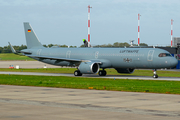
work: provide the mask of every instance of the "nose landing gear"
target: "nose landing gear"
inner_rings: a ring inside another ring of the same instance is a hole
[[[156,72],[156,69],[154,69],[153,72],[154,73],[153,78],[158,78],[158,76]]]

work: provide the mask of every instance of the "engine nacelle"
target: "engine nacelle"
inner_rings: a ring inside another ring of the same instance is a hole
[[[116,69],[118,73],[125,73],[130,74],[134,72],[134,69],[132,68],[114,68]]]
[[[94,74],[98,72],[99,70],[99,64],[98,63],[90,62],[82,62],[79,66],[79,68],[78,68],[81,73],[84,74]]]

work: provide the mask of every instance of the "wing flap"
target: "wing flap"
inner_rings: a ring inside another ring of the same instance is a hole
[[[94,62],[100,64],[101,64],[103,63],[99,60],[89,60],[79,59],[65,58],[56,57],[44,56],[30,55],[25,55],[29,57],[33,57],[41,59],[46,59],[57,60],[62,61],[75,62]]]
[[[82,60],[78,59],[66,58],[53,57],[45,56],[41,56],[31,55],[27,55],[25,56],[31,57],[40,58],[41,59],[45,59],[58,60],[64,61],[75,62],[87,62],[90,60]]]

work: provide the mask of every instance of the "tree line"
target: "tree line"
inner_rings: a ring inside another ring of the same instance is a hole
[[[126,42],[122,43],[116,42],[114,44],[110,44],[96,45],[92,47],[128,47],[132,46],[128,43]],[[73,46],[61,45],[53,44],[49,44],[47,45],[43,45],[43,46],[48,48],[55,47],[64,47],[77,48],[77,46]],[[12,53],[12,52],[9,45],[8,46],[0,47],[0,53]],[[23,45],[19,46],[13,46],[16,51],[21,51],[19,50],[27,49],[27,46],[26,45]],[[140,43],[140,46],[148,46],[148,45],[144,43]],[[83,44],[79,47],[84,47],[84,44]],[[135,43],[133,46],[137,46]]]

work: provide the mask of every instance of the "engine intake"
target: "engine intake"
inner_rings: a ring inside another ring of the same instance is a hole
[[[118,73],[125,73],[130,74],[134,72],[134,69],[132,68],[114,68],[116,69]]]
[[[98,63],[90,62],[82,62],[79,66],[79,68],[78,68],[81,73],[84,74],[94,74],[98,72],[99,70],[99,64]]]

